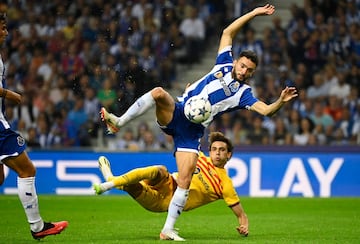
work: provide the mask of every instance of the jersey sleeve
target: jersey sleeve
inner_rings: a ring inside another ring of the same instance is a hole
[[[228,46],[224,48],[218,53],[218,55],[216,59],[216,65],[222,64],[233,63],[232,48],[231,46]]]
[[[231,179],[226,175],[226,177],[224,176],[222,177],[223,183],[223,198],[226,203],[228,206],[232,206],[235,204],[240,202],[239,196],[237,194],[233,186]]]
[[[253,95],[251,87],[249,86],[244,92],[242,96],[241,97],[239,104],[240,108],[242,108],[249,109],[254,103],[258,101],[258,99]]]

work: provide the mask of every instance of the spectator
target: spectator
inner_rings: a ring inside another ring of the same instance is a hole
[[[245,35],[244,40],[242,40],[240,45],[238,46],[240,47],[234,47],[233,53],[234,51],[235,55],[237,55],[242,51],[246,50],[250,50],[255,52],[259,57],[261,57],[263,56],[263,45],[262,40],[255,38],[256,32],[254,28],[250,27],[245,30]],[[260,58],[259,59],[259,62],[260,68],[263,64],[263,60]]]
[[[114,104],[117,98],[117,96],[115,90],[113,89],[113,85],[111,81],[109,79],[105,79],[103,82],[103,84],[102,88],[98,91],[97,96],[98,99],[101,105],[102,106],[111,111],[113,111],[113,107],[112,104]]]
[[[292,135],[297,134],[300,129],[301,118],[299,111],[295,110],[291,110],[289,113],[286,124],[287,124],[287,128],[288,132]]]
[[[304,118],[302,118],[300,122],[300,126],[299,130],[295,135],[294,133],[293,141],[294,145],[299,145],[304,146],[309,144],[310,139],[314,140],[312,139],[315,139],[310,137],[313,137],[313,133],[314,125],[311,119],[306,117]]]
[[[204,42],[205,38],[205,28],[204,23],[202,19],[198,17],[198,10],[194,7],[192,7],[190,12],[188,16],[181,21],[179,29],[184,36],[186,41],[187,52],[186,57],[187,55],[187,63],[195,63],[200,61],[200,54],[203,49]]]
[[[342,134],[345,140],[349,142],[351,144],[355,144],[357,143],[360,131],[360,121],[359,119],[355,119],[352,117],[349,109],[345,107],[343,110],[341,121],[340,119],[338,123],[339,124],[338,128],[342,131]],[[336,132],[339,133],[341,132]]]
[[[326,107],[324,109],[324,113],[330,115],[336,123],[342,118],[342,114],[343,108],[342,104],[340,103],[340,99],[336,96],[333,95],[328,98],[328,103]]]
[[[10,126],[14,131],[18,131],[18,127],[19,119],[15,116],[14,109],[14,105],[12,106],[8,105],[7,107],[6,105],[5,112],[6,118]]]
[[[310,115],[310,117],[313,122],[315,126],[319,125],[324,128],[328,127],[329,126],[334,126],[335,124],[333,117],[326,113],[325,110],[323,103],[321,101],[317,101],[313,106],[314,106],[313,111],[314,111],[313,114]]]
[[[245,145],[247,142],[247,138],[248,130],[243,126],[243,122],[241,120],[237,119],[237,121],[236,119],[232,128],[233,140],[234,145],[238,146],[241,145]]]
[[[72,98],[72,93],[68,88],[64,87],[63,87],[61,89],[61,100],[59,100],[59,102],[55,104],[55,107],[56,111],[62,111],[62,109],[69,111],[73,108],[74,104],[74,100]]]
[[[291,144],[291,134],[288,133],[285,122],[284,121],[281,117],[277,117],[275,121],[275,129],[272,138],[272,143],[276,145],[287,145]]]
[[[155,139],[153,132],[150,130],[146,130],[142,135],[139,141],[139,149],[145,151],[154,151],[162,149],[160,143],[156,140]]]
[[[318,73],[315,73],[313,76],[313,85],[310,86],[307,90],[307,96],[310,100],[311,99],[323,101],[328,95],[328,88],[324,81],[322,74]]]
[[[262,125],[262,121],[261,117],[257,116],[256,116],[253,121],[252,127],[249,132],[247,136],[247,144],[258,145],[265,145],[270,143],[269,137],[269,133],[268,129],[264,128]]]
[[[32,127],[31,127],[29,128],[28,129],[26,143],[28,147],[32,149],[35,148],[41,148],[41,144],[39,142],[36,128]]]
[[[80,76],[84,71],[84,65],[83,61],[80,57],[76,46],[75,43],[70,43],[68,50],[68,53],[63,55],[62,59],[61,57],[62,70],[67,77],[68,81],[72,81],[76,78],[80,77]]]
[[[331,86],[329,92],[329,96],[335,96],[342,100],[347,98],[349,96],[350,92],[350,85],[346,83],[346,77],[347,79],[346,73],[342,72],[339,72],[337,76],[338,77],[338,81],[336,85]]]
[[[109,140],[108,147],[109,149],[114,150],[118,150],[122,151],[125,150],[134,151],[138,151],[140,148],[139,143],[135,140],[135,136],[132,129],[130,128],[129,128],[125,130],[121,138],[118,139],[116,138]]]

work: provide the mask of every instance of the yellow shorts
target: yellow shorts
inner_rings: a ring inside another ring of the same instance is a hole
[[[176,182],[170,174],[166,172],[166,177],[157,184],[153,186],[147,184],[143,181],[139,182],[143,185],[143,190],[141,194],[135,199],[138,203],[146,209],[150,211],[157,212],[167,212],[169,204],[175,191],[177,186]]]

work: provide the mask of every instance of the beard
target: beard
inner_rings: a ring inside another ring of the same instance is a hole
[[[240,77],[237,76],[235,71],[233,68],[232,73],[232,78],[236,81],[240,82],[241,83],[246,83],[247,77],[244,76],[246,75],[243,75]]]

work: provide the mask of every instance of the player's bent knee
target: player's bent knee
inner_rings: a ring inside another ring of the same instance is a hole
[[[154,100],[157,100],[165,98],[167,96],[167,92],[161,87],[156,87],[151,91],[152,97],[153,95]]]
[[[159,165],[158,167],[157,165],[159,172],[159,176],[160,174],[161,178],[164,178],[168,173],[167,168],[165,166],[161,165]]]

